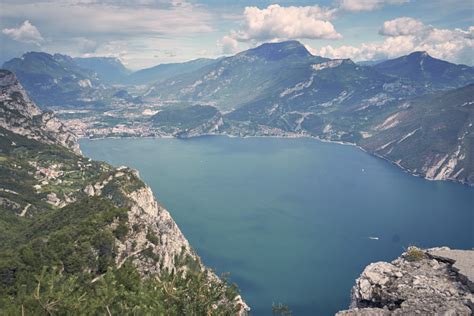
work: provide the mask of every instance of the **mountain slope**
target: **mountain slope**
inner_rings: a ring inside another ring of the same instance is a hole
[[[79,58],[74,58],[75,63],[82,68],[87,69],[97,74],[97,76],[102,82],[110,84],[115,83],[119,83],[123,81],[125,77],[129,75],[132,72],[124,66],[119,59],[111,57],[87,57],[81,58],[77,57]]]
[[[0,126],[17,134],[21,135],[50,144],[57,144],[68,148],[80,155],[80,151],[75,135],[68,131],[66,127],[49,112],[43,112],[39,109],[31,102],[23,89],[11,72],[4,70],[0,70]]]
[[[195,103],[212,105],[224,112],[237,111],[232,119],[246,120],[246,112],[256,112],[257,117],[277,106],[280,112],[290,111],[313,112],[312,108],[342,105],[347,107],[369,105],[376,99],[380,102],[403,97],[404,98],[425,93],[430,90],[423,86],[414,85],[410,78],[404,78],[382,73],[375,68],[356,64],[348,59],[329,59],[311,55],[301,43],[294,41],[265,44],[230,57],[224,58],[211,65],[185,75],[178,75],[152,86],[145,96],[167,101]]]
[[[245,107],[260,117],[262,113],[276,106],[292,111],[296,108],[307,112],[308,108],[339,104],[349,107],[367,106],[376,99],[380,101],[411,97],[435,91],[461,87],[474,82],[474,68],[463,65],[457,65],[430,57],[427,53],[416,52],[409,55],[379,63],[372,67],[355,64],[350,60],[331,60],[311,55],[302,44],[296,41],[264,44],[219,61],[190,73],[175,76],[152,86],[145,96],[167,101],[195,103],[213,105],[225,113]],[[245,116],[246,108],[235,114],[234,118]]]
[[[124,167],[116,169],[105,163],[92,161],[73,151],[78,144],[66,142],[59,136],[67,132],[59,121],[53,126],[36,117],[44,115],[34,104],[25,99],[24,91],[10,72],[2,70],[0,74],[1,104],[3,123],[0,129],[0,237],[0,308],[1,314],[67,314],[72,312],[82,314],[167,314],[172,315],[195,314],[232,315],[245,312],[245,305],[233,287],[229,287],[204,266],[165,208],[156,202],[150,189],[139,179],[137,171]]]
[[[378,73],[369,67],[358,66],[350,60],[331,60],[325,62],[305,64],[296,83],[289,85],[282,85],[269,95],[243,105],[233,112],[226,115],[229,119],[241,121],[252,121],[261,124],[270,124],[274,125],[276,121],[280,121],[279,127],[285,129],[300,129],[302,123],[308,115],[323,115],[337,111],[341,111],[353,108],[360,108],[380,105],[392,101],[396,98],[409,96],[412,92],[409,87]],[[397,86],[397,89],[392,89],[391,85]]]
[[[278,44],[267,44],[238,54],[234,56],[221,59],[214,63],[188,74],[174,77],[153,86],[147,93],[146,97],[157,97],[164,100],[175,100],[214,105],[222,111],[227,111],[237,108],[246,103],[270,96],[283,86],[287,87],[295,85],[303,78],[308,76],[310,64],[326,60],[319,57],[311,56],[303,46],[297,42],[292,41]]]
[[[70,57],[57,54],[53,55],[42,53],[31,52],[25,54],[20,58],[15,58],[3,64],[3,68],[7,69],[13,72],[26,89],[33,100],[41,106],[65,106],[75,104],[86,105],[93,99],[95,87],[98,83],[92,72],[78,67]]]
[[[395,162],[412,173],[421,175],[429,179],[450,179],[474,185],[474,83],[465,87],[445,92],[432,94],[408,101],[401,102],[394,110],[386,113],[371,124],[370,131],[371,136],[360,141],[361,146],[369,151]]]
[[[56,54],[52,55],[45,53],[32,52],[24,54],[21,58],[15,58],[5,63],[2,67],[13,72],[26,90],[33,101],[43,108],[47,108],[58,107],[62,108],[75,107],[99,107],[107,105],[113,102],[114,95],[118,90],[104,85],[96,71],[80,67],[75,59],[65,55]]]
[[[161,64],[156,66],[136,71],[130,74],[124,81],[125,82],[132,85],[149,84],[162,81],[178,75],[189,73],[206,66],[217,61],[213,59],[202,58],[180,63]]]

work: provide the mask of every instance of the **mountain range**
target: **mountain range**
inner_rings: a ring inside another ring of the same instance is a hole
[[[81,131],[82,135],[95,136],[103,126],[108,129],[100,136],[137,136],[170,135],[178,137],[188,137],[206,134],[221,134],[242,136],[275,135],[309,136],[327,140],[356,144],[369,152],[395,163],[409,172],[431,179],[449,179],[474,185],[474,163],[472,151],[473,127],[474,67],[458,65],[431,57],[425,52],[414,52],[406,56],[374,63],[355,63],[349,59],[330,59],[312,55],[302,44],[296,41],[264,44],[232,56],[215,59],[201,59],[179,64],[161,65],[129,74],[116,62],[110,63],[116,71],[122,73],[121,97],[130,96],[127,91],[131,91],[144,102],[135,106],[130,103],[108,102],[102,111],[95,107],[93,113],[80,116],[90,132]],[[42,75],[34,74],[26,56],[6,62],[5,66],[15,72],[33,100],[42,97],[44,90],[41,78],[50,75],[52,66],[42,66],[36,61],[34,69]],[[52,59],[61,64],[60,78],[88,79],[93,86],[111,87],[94,69],[106,69],[94,63],[106,62],[100,58],[79,67],[77,60],[52,54]],[[111,126],[126,126],[117,133]],[[58,80],[61,87],[63,80]]]

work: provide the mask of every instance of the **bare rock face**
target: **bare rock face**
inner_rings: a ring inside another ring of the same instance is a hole
[[[185,271],[188,267],[185,262],[194,262],[196,268],[202,271],[207,271],[208,278],[216,281],[220,279],[210,270],[205,267],[167,210],[159,204],[155,198],[151,189],[147,185],[142,184],[130,191],[123,188],[121,181],[135,183],[139,180],[137,171],[126,167],[119,167],[107,178],[93,185],[89,184],[84,190],[86,194],[106,197],[115,200],[117,195],[110,196],[105,192],[110,192],[109,186],[120,187],[122,197],[128,210],[128,234],[121,240],[116,240],[117,253],[116,264],[119,268],[126,260],[131,260],[142,275],[154,275],[158,276],[165,271],[170,272]],[[243,299],[239,295],[233,302],[223,301],[218,303],[225,304],[232,304],[240,308],[239,315],[246,315],[250,309]]]
[[[68,148],[77,154],[81,153],[77,141],[77,137],[61,122],[50,112],[42,112],[28,97],[26,93],[14,75],[14,74],[6,70],[0,70],[0,126],[17,134],[49,144],[54,144],[63,146]]]
[[[414,248],[410,249],[399,258],[390,263],[384,262],[379,262],[371,264],[365,268],[352,290],[351,309],[346,311],[339,312],[337,315],[434,315],[472,315],[474,309],[473,280],[474,250],[451,250],[447,248],[436,248],[425,250]]]
[[[436,248],[428,251],[427,255],[439,261],[452,264],[452,268],[459,276],[462,282],[468,286],[471,292],[474,292],[474,251],[454,250],[447,248]]]
[[[127,195],[131,202],[128,218],[129,230],[131,235],[123,242],[119,242],[117,246],[118,250],[117,263],[119,267],[127,258],[131,257],[135,258],[134,262],[140,271],[145,274],[160,274],[162,270],[172,271],[178,268],[177,258],[185,256],[189,256],[198,262],[202,269],[204,269],[199,258],[193,251],[189,243],[176,224],[167,210],[159,205],[155,199],[151,190],[147,185],[128,194]],[[144,256],[141,252],[148,247],[157,260],[153,260]],[[135,227],[141,227],[138,231]]]

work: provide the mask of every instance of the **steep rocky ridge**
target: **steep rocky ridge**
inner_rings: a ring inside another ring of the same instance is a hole
[[[4,70],[0,70],[0,126],[17,134],[21,135],[50,144],[57,144],[69,148],[79,155],[80,151],[76,136],[67,128],[50,112],[42,112],[29,98],[18,81],[11,72]]]
[[[0,306],[4,305],[10,312],[22,304],[12,303],[21,298],[14,288],[17,282],[28,284],[32,292],[35,286],[33,273],[55,273],[55,267],[59,268],[62,283],[80,276],[80,280],[103,286],[102,279],[120,275],[122,270],[136,269],[143,279],[157,280],[151,291],[163,296],[157,304],[174,315],[193,311],[219,315],[236,313],[245,314],[248,308],[238,294],[201,263],[200,259],[181,232],[168,211],[156,201],[150,188],[140,180],[137,171],[124,167],[116,169],[105,163],[92,161],[81,155],[75,137],[51,113],[45,114],[30,101],[11,72],[1,70],[0,76],[1,99],[0,132],[0,223],[2,244],[0,251]],[[132,308],[141,304],[125,296],[118,300],[115,306],[117,312],[126,310],[123,303],[129,299]],[[33,313],[38,307],[47,312],[46,307],[33,301],[24,306]],[[75,285],[76,291],[87,291],[88,287]],[[35,260],[31,261],[25,254],[31,252]],[[147,311],[158,311],[148,306],[144,306]],[[209,293],[205,295],[198,293],[204,289]]]
[[[452,250],[446,247],[442,248],[434,248],[423,250],[411,247],[399,258],[390,263],[384,262],[379,262],[371,264],[365,268],[352,290],[351,309],[346,311],[338,312],[338,316],[347,315],[435,315],[472,315],[474,308],[474,250]]]

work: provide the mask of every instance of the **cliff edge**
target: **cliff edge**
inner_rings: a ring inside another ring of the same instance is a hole
[[[415,247],[411,247],[398,258],[390,263],[384,262],[373,263],[367,266],[352,289],[350,309],[336,313],[339,316],[419,315],[472,315],[474,310],[474,250],[453,250],[446,247],[422,250]]]

